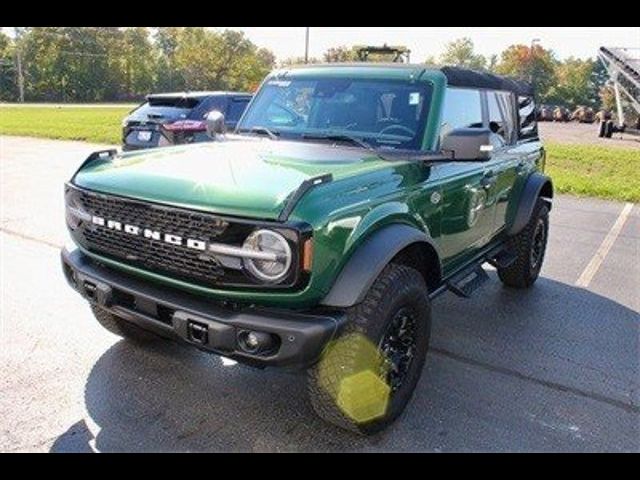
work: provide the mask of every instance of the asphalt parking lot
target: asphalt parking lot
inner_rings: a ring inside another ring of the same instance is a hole
[[[539,122],[540,135],[548,142],[567,144],[584,145],[593,145],[607,147],[632,148],[640,148],[640,137],[632,135],[628,133],[623,134],[619,133],[614,134],[612,139],[599,138],[598,134],[599,128],[599,124],[582,124],[573,122],[569,123],[543,122]]]
[[[316,418],[306,400],[304,378],[275,371],[260,372],[169,343],[137,349],[100,329],[86,305],[66,284],[60,271],[58,254],[67,237],[64,226],[62,186],[83,158],[98,147],[79,143],[0,137],[0,312],[0,451],[333,451],[613,451],[640,452],[640,208],[612,202],[559,197],[552,213],[552,237],[543,277],[533,290],[523,293],[505,289],[495,280],[470,301],[446,295],[435,302],[432,347],[420,385],[405,415],[388,432],[368,440],[337,430]]]

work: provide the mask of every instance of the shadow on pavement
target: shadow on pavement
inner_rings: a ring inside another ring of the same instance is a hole
[[[85,400],[88,413],[101,430],[94,432],[97,451],[330,451],[397,450],[401,451],[502,450],[638,450],[637,405],[628,410],[574,393],[572,389],[589,392],[600,387],[599,372],[621,365],[612,375],[622,375],[618,390],[609,393],[616,401],[634,403],[620,392],[637,380],[637,366],[628,364],[638,358],[638,313],[598,295],[543,278],[530,292],[513,292],[495,284],[469,302],[447,297],[434,304],[434,347],[415,397],[402,419],[386,433],[368,440],[338,430],[318,419],[307,402],[304,376],[225,365],[224,360],[173,344],[161,342],[142,348],[121,340],[97,361],[86,383]],[[52,451],[85,450],[86,426],[75,425],[57,440]],[[564,429],[562,422],[570,417],[574,423]]]
[[[93,451],[90,447],[89,442],[94,438],[84,421],[79,421],[71,427],[64,433],[58,437],[50,449],[50,453],[93,453]]]

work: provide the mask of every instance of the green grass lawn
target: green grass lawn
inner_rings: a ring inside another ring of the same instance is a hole
[[[550,143],[546,145],[548,152],[548,173],[552,176],[558,192],[626,201],[640,202],[640,149],[619,148],[614,146],[566,145]],[[0,134],[87,141],[96,143],[119,144],[121,140],[121,121],[132,108],[126,106],[121,108],[33,107],[12,107],[0,107]]]
[[[116,144],[121,143],[121,122],[131,109],[130,107],[104,108],[64,107],[60,108],[50,107],[0,107],[0,134],[22,136],[84,141],[97,143]]]
[[[547,172],[552,178],[557,192],[576,195],[635,202],[640,202],[640,149],[620,148],[614,146],[564,145],[551,143],[546,145],[548,153]]]

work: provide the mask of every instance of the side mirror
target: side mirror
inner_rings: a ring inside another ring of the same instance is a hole
[[[205,119],[206,127],[207,134],[210,138],[215,140],[217,136],[226,134],[226,130],[225,115],[218,111],[212,111],[206,115]]]
[[[489,161],[494,150],[491,140],[492,132],[488,129],[476,129],[466,128],[464,129],[454,129],[444,137],[441,143],[441,150],[449,152],[453,152],[454,160],[465,161]]]

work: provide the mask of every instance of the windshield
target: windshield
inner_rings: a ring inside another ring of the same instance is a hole
[[[316,139],[345,136],[359,139],[377,148],[421,150],[431,97],[431,88],[424,84],[412,84],[406,81],[333,79],[318,79],[272,79],[265,84],[239,126],[239,132],[246,132],[265,128],[282,138],[299,139]]]

